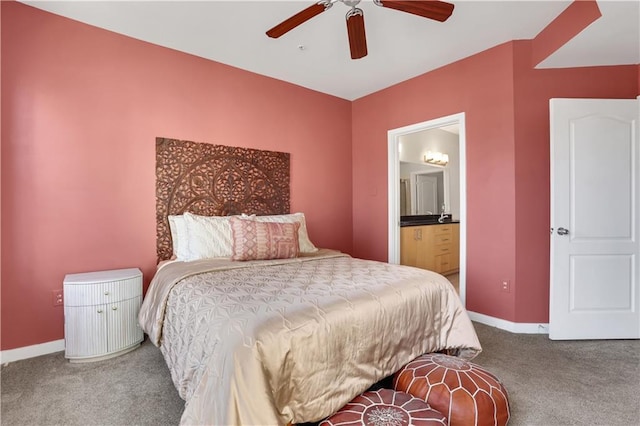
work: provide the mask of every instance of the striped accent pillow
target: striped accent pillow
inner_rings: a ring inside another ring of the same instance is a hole
[[[298,231],[300,252],[303,253],[310,253],[317,252],[318,250],[309,238],[306,225],[306,221],[304,213],[298,212],[299,213],[276,215],[259,216],[253,215],[246,217],[249,219],[261,222],[267,222],[290,223],[297,222],[301,225]]]
[[[296,222],[292,223],[260,222],[254,220],[242,219],[233,216],[230,220],[232,235],[233,252],[231,260],[258,260],[296,258],[300,251],[299,247],[298,232],[300,224]]]

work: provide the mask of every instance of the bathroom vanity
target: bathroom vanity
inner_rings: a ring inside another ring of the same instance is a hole
[[[401,254],[400,263],[404,265],[413,266],[437,272],[444,275],[459,272],[459,222],[450,220],[440,223],[436,218],[421,220],[413,217],[407,221],[401,221]]]

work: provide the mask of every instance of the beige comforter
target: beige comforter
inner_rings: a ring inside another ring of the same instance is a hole
[[[242,262],[219,260],[169,263],[159,269],[148,290],[139,316],[140,324],[155,345],[160,346],[179,394],[186,402],[181,424],[270,425],[316,421],[333,413],[371,385],[388,376],[419,355],[443,349],[457,349],[459,356],[470,359],[481,350],[475,331],[452,285],[441,275],[420,269],[352,258],[336,252],[322,250],[316,255],[287,260]]]

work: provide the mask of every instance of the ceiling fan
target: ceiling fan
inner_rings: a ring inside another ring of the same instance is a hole
[[[329,9],[335,2],[339,1],[351,8],[346,15],[347,28],[351,55],[351,59],[358,59],[367,55],[367,49],[363,10],[357,7],[361,0],[321,0],[299,12],[270,29],[265,33],[272,38],[277,38],[290,31],[310,19]],[[429,0],[374,0],[374,5],[389,8],[443,22],[450,17],[454,8],[453,4],[441,1]]]

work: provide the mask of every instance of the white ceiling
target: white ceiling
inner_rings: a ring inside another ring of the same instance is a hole
[[[359,6],[364,12],[369,55],[359,60],[350,59],[345,19],[348,7],[339,3],[276,40],[266,37],[265,31],[312,4],[314,0],[267,1],[49,1],[22,1],[48,11],[115,32],[292,83],[349,100],[353,100],[508,41],[533,38],[570,4],[571,0],[528,1],[524,0],[498,1],[469,0],[463,1],[451,0],[455,7],[451,17],[443,23],[375,5],[369,0],[363,0]],[[597,65],[640,64],[640,0],[599,0],[603,16],[542,63],[540,67],[563,67]]]

